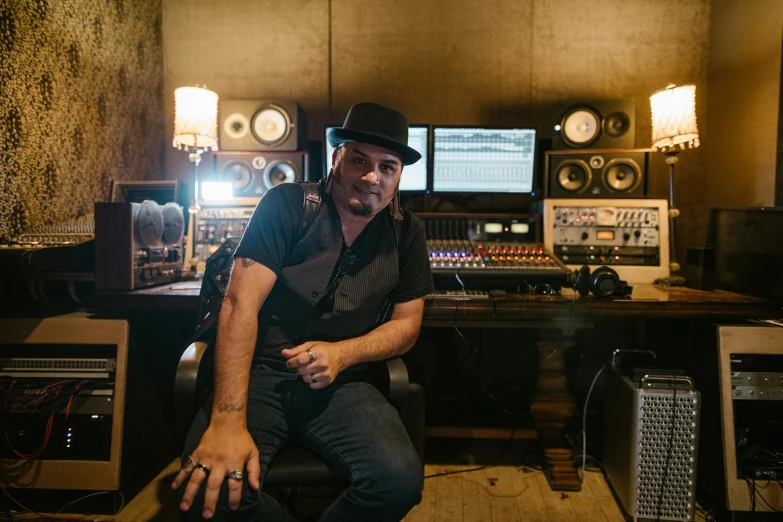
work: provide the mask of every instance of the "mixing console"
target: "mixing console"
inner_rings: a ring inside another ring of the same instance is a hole
[[[527,216],[487,215],[453,216],[434,214],[418,214],[424,220],[428,237],[427,246],[429,259],[436,287],[441,288],[502,288],[517,291],[526,291],[537,285],[548,285],[554,290],[558,290],[565,280],[566,272],[564,265],[541,244],[535,242],[534,223],[529,222]]]

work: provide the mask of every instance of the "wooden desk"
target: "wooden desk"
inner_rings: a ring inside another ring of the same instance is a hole
[[[624,299],[602,299],[594,297],[578,298],[572,290],[564,289],[560,295],[542,295],[508,294],[501,298],[459,300],[428,297],[425,304],[424,326],[451,326],[458,325],[515,327],[526,321],[539,322],[554,321],[560,327],[563,322],[665,318],[697,318],[748,319],[777,318],[783,317],[782,303],[721,291],[703,291],[680,287],[665,288],[654,285],[635,285],[632,297]],[[174,283],[136,291],[96,292],[95,299],[100,308],[121,311],[196,311],[201,281]]]
[[[516,431],[516,438],[538,438],[544,448],[547,461],[545,472],[553,490],[579,491],[581,486],[573,460],[573,454],[565,440],[564,427],[575,411],[576,403],[566,383],[564,355],[573,344],[573,331],[589,326],[595,322],[658,319],[729,321],[783,318],[783,308],[781,303],[720,291],[710,292],[678,287],[667,288],[651,285],[635,285],[632,297],[621,299],[578,298],[572,290],[564,289],[560,295],[531,295],[509,294],[500,298],[458,300],[435,297],[426,298],[423,326],[428,327],[444,327],[463,326],[471,327],[534,328],[558,329],[562,333],[554,340],[538,342],[539,366],[537,392],[531,400],[531,414],[535,423],[535,429]],[[143,311],[196,311],[200,281],[171,284],[132,292],[100,292],[95,295],[100,307],[120,312]],[[431,435],[455,436],[456,431],[436,428],[427,432]],[[475,430],[470,432],[478,436],[483,435]]]

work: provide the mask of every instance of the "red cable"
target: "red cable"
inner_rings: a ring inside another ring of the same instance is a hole
[[[7,430],[4,430],[6,440],[9,446],[18,457],[22,459],[29,460],[37,458],[44,450],[48,444],[53,423],[53,419],[54,413],[52,412],[49,417],[45,434],[41,446],[35,452],[28,454],[21,453],[14,448],[9,436]]]

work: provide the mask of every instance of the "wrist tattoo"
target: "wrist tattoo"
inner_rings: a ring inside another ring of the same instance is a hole
[[[217,408],[218,412],[244,412],[244,406],[237,404],[224,403],[218,405]]]
[[[243,267],[246,268],[250,267],[251,266],[257,262],[249,258],[241,258]]]

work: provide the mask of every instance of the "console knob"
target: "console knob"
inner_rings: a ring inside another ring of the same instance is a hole
[[[582,240],[586,240],[589,237],[587,232],[583,232],[581,235]]]
[[[623,234],[623,239],[626,241],[630,239],[630,234],[626,232],[626,233]]]
[[[634,236],[637,238],[639,238],[641,234],[641,231],[640,230],[636,230],[635,232],[634,230]]]

